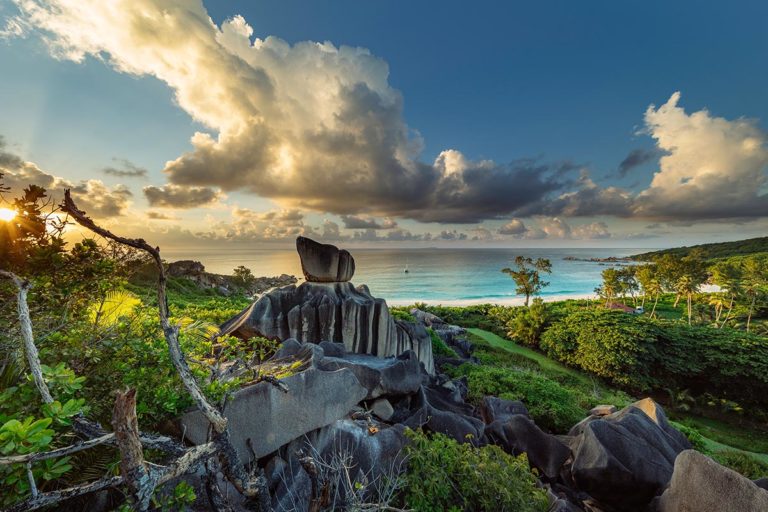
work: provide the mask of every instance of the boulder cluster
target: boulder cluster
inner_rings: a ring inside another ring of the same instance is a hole
[[[467,388],[464,379],[453,380],[440,373],[440,364],[477,363],[462,328],[447,324],[434,315],[413,309],[414,322],[393,321],[384,301],[372,298],[369,292],[340,281],[311,282],[274,291],[222,326],[222,332],[244,336],[267,335],[283,342],[274,360],[302,362],[301,370],[281,380],[282,389],[269,382],[259,382],[237,391],[222,409],[229,422],[231,439],[241,458],[263,468],[275,510],[314,510],[323,491],[317,482],[340,477],[333,496],[322,497],[343,504],[344,494],[357,492],[343,481],[381,482],[404,465],[403,448],[407,443],[406,428],[442,433],[458,441],[478,445],[495,444],[511,454],[525,453],[550,498],[550,511],[647,511],[670,512],[735,510],[747,512],[768,510],[768,492],[749,480],[691,449],[689,441],[669,423],[662,408],[648,397],[620,410],[608,405],[595,407],[565,435],[555,435],[538,428],[522,402],[486,396],[479,408],[466,402]],[[353,276],[354,260],[337,249],[301,239],[298,245],[306,277]],[[192,410],[179,419],[187,440],[198,445],[207,442],[210,428],[202,413]],[[430,338],[421,339],[428,326],[459,355],[458,360],[432,359]]]

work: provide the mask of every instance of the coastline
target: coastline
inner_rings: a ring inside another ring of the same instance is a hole
[[[468,299],[430,300],[418,299],[399,299],[387,300],[388,306],[407,306],[412,305],[417,302],[422,302],[434,306],[440,305],[444,306],[461,307],[484,304],[490,304],[502,306],[520,306],[524,304],[524,297],[519,296],[501,299],[490,299],[486,298]],[[555,302],[573,299],[596,299],[595,293],[573,293],[571,294],[557,294],[541,296],[545,302]]]

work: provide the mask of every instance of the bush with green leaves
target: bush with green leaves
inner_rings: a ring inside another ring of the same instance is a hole
[[[536,479],[530,469],[525,455],[514,456],[493,445],[478,448],[469,443],[459,443],[449,437],[439,434],[428,436],[424,433],[408,430],[406,434],[410,441],[406,448],[408,467],[405,477],[405,507],[423,512],[432,512],[472,510],[477,511],[542,512],[548,510],[548,500],[545,491],[536,487]]]
[[[580,368],[630,390],[644,391],[669,388],[689,390],[692,395],[697,396],[708,393],[727,403],[752,404],[760,414],[765,413],[764,398],[768,392],[768,345],[764,337],[730,329],[717,329],[706,326],[688,326],[684,323],[650,319],[608,310],[593,309],[574,312],[549,327],[541,338],[540,348],[551,357],[568,365]]]
[[[495,396],[506,399],[523,401],[528,409],[531,416],[539,427],[555,432],[565,432],[584,417],[590,406],[590,397],[574,389],[569,389],[539,372],[532,370],[485,366],[466,363],[456,368],[450,368],[446,371],[453,377],[466,376],[468,381],[468,400],[478,406],[485,396]]]
[[[417,321],[416,317],[410,312],[410,308],[405,306],[390,306],[389,310],[391,315],[395,320],[399,320],[413,323]]]
[[[550,317],[547,306],[541,298],[534,298],[530,306],[516,309],[516,314],[505,324],[508,330],[507,334],[511,339],[518,340],[527,345],[532,346],[537,346]]]

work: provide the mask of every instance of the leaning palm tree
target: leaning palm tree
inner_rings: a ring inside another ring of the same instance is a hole
[[[644,288],[645,292],[649,294],[654,297],[654,302],[650,316],[652,318],[654,317],[659,298],[663,290],[661,283],[655,279],[651,279]]]
[[[714,322],[715,326],[719,326],[719,321],[724,310],[727,306],[729,302],[728,298],[725,294],[721,293],[717,293],[710,295],[708,303],[715,308],[715,315]]]

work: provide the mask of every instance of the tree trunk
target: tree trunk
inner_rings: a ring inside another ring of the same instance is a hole
[[[34,341],[32,326],[27,299],[28,292],[31,287],[31,283],[27,280],[23,280],[14,274],[10,272],[0,270],[0,277],[5,277],[12,280],[17,288],[17,306],[22,335],[29,368],[36,386],[41,395],[42,399],[44,403],[51,403],[54,401],[44,379],[40,362],[39,354]]]
[[[688,293],[687,296],[687,303],[688,321],[688,325],[691,326],[692,306],[692,294]]]
[[[140,440],[136,412],[136,390],[132,389],[125,392],[118,392],[116,396],[112,422],[119,450],[121,455],[120,466],[121,475],[131,492],[132,509],[143,512],[149,509],[155,488],[156,482],[144,461],[142,444]]]
[[[726,325],[728,320],[729,320],[733,307],[735,298],[734,295],[731,295],[729,306],[726,316],[722,323],[719,327],[721,329]]]
[[[676,295],[674,305],[672,306],[676,308],[678,305],[679,301],[681,297],[679,293],[677,294]]]
[[[751,317],[753,313],[755,303],[756,299],[756,294],[754,294],[750,305],[748,316],[747,324],[746,328],[747,332],[750,332],[750,329]]]
[[[655,314],[655,312],[659,298],[659,294],[656,294],[655,299],[651,313],[650,317],[653,318]]]

